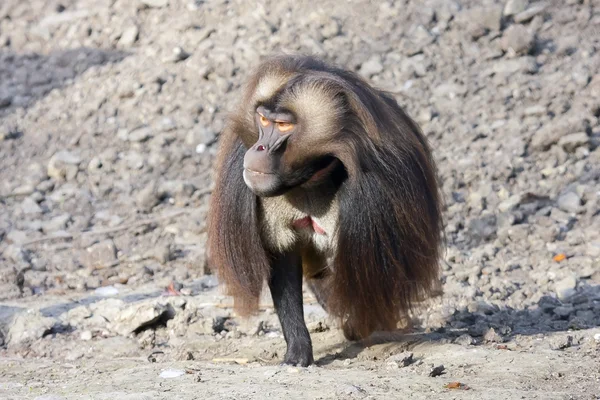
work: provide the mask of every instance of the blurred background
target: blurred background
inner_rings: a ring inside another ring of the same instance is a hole
[[[0,299],[5,311],[0,342],[7,354],[36,354],[36,341],[70,337],[86,339],[119,335],[120,330],[100,325],[91,327],[62,315],[73,308],[43,309],[38,318],[44,329],[30,336],[8,335],[23,304],[48,305],[55,299],[119,297],[125,293],[158,290],[188,295],[217,289],[205,260],[205,219],[212,186],[212,164],[227,113],[240,97],[240,84],[262,56],[284,51],[316,54],[361,74],[379,88],[388,90],[420,125],[433,146],[443,187],[448,246],[443,267],[444,296],[415,319],[428,330],[459,329],[463,344],[501,343],[516,335],[587,329],[600,325],[600,57],[600,3],[594,0],[498,0],[348,1],[136,0],[1,0],[0,5]],[[152,316],[169,319],[162,310]]]

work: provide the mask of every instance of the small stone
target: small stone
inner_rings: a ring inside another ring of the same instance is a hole
[[[374,55],[362,64],[360,70],[360,74],[368,78],[369,78],[382,72],[384,68],[382,62],[381,57],[377,55]]]
[[[109,297],[117,295],[119,293],[118,289],[113,286],[106,286],[102,287],[98,287],[98,288],[94,290],[94,294],[95,294],[102,297]]]
[[[547,114],[547,107],[543,105],[536,105],[528,107],[524,110],[524,114],[527,116],[541,116]]]
[[[577,148],[588,144],[590,139],[585,132],[575,133],[566,135],[560,138],[557,144],[562,147],[566,152],[573,153]]]
[[[412,352],[404,352],[388,357],[386,360],[387,363],[393,363],[399,366],[400,367],[406,367],[413,363],[414,361],[414,357]]]
[[[537,150],[545,151],[549,149],[552,145],[558,142],[562,136],[562,131],[550,125],[546,125],[540,129],[533,134],[531,141],[531,145],[532,149]]]
[[[13,100],[12,96],[1,94],[0,95],[0,109],[6,108],[11,106]]]
[[[581,199],[579,195],[575,192],[568,192],[559,196],[557,203],[558,208],[563,211],[569,213],[575,213],[579,211],[581,207]]]
[[[488,7],[475,7],[466,11],[463,16],[468,30],[473,36],[477,36],[476,32],[482,32],[479,36],[483,36],[488,31],[499,32],[501,28],[503,9],[501,6],[492,6]]]
[[[176,129],[177,125],[175,121],[172,118],[166,117],[161,120],[161,130],[165,132],[168,132]]]
[[[178,46],[173,49],[173,50],[171,55],[164,60],[167,62],[176,62],[174,63],[180,62],[185,60],[191,56],[191,54],[185,51],[182,47]]]
[[[38,204],[42,202],[45,198],[43,194],[39,192],[35,192],[35,190],[30,196],[30,198]]]
[[[528,0],[508,0],[505,5],[503,12],[504,16],[512,16],[519,13],[525,11],[528,5]]]
[[[8,331],[7,338],[7,343],[9,347],[21,345],[32,342],[43,337],[44,335],[48,333],[57,322],[56,319],[45,317],[37,310],[28,310],[27,312],[23,312],[16,315]]]
[[[129,335],[133,333],[139,333],[144,330],[152,327],[156,324],[166,322],[174,317],[175,311],[170,304],[161,304],[154,300],[136,303],[119,312],[115,318],[113,323],[110,324],[110,329],[123,336]]]
[[[13,189],[12,194],[18,196],[26,196],[30,195],[35,191],[35,187],[33,185],[29,184],[24,184]]]
[[[498,210],[502,213],[503,213],[514,210],[522,201],[525,195],[521,194],[516,194],[503,201],[498,205]]]
[[[434,112],[430,107],[426,107],[420,111],[417,117],[417,121],[421,123],[426,123],[430,122],[433,118],[434,116]]]
[[[555,291],[559,300],[564,301],[569,299],[576,294],[576,290],[577,282],[576,278],[573,276],[569,276],[555,283]]]
[[[329,328],[327,324],[325,322],[321,321],[314,321],[307,324],[307,327],[310,333],[314,333],[327,331]]]
[[[546,7],[545,5],[535,5],[537,6],[533,6],[526,10],[519,13],[514,16],[514,21],[518,23],[522,23],[531,20],[531,19],[544,11]]]
[[[467,87],[464,85],[453,83],[445,83],[438,86],[434,89],[434,95],[438,97],[446,97],[450,99],[453,99],[457,97],[464,97],[467,92]]]
[[[524,56],[519,58],[500,60],[494,63],[492,67],[492,71],[497,74],[511,75],[517,73],[533,73],[537,72],[538,68],[537,64],[533,56]]]
[[[497,223],[496,216],[492,214],[485,216],[471,220],[469,224],[468,230],[471,240],[475,243],[479,243],[487,241],[491,239],[496,236],[497,228]]]
[[[172,253],[171,249],[169,245],[163,245],[161,246],[157,246],[153,251],[153,258],[154,258],[162,264],[164,265],[172,259]]]
[[[574,314],[574,307],[570,306],[559,306],[554,309],[554,314],[561,318],[568,318],[573,312]]]
[[[149,211],[155,206],[160,203],[162,196],[158,191],[155,182],[151,182],[151,183],[141,190],[136,197],[136,202],[138,206],[144,211]]]
[[[24,214],[29,215],[39,215],[43,213],[43,212],[42,208],[30,197],[26,197],[21,204],[21,209]]]
[[[491,315],[500,310],[496,305],[490,304],[484,301],[474,301],[467,306],[467,310],[471,313],[477,313],[487,315]]]
[[[113,266],[118,263],[117,254],[117,250],[113,241],[109,239],[93,245],[87,248],[82,258],[82,262],[86,267],[91,269],[100,268],[105,268]]]
[[[428,377],[436,377],[440,376],[444,373],[445,369],[446,368],[442,365],[439,365],[432,368],[431,369],[428,375],[430,376]]]
[[[152,136],[152,130],[150,127],[146,126],[143,126],[136,128],[128,133],[127,138],[129,141],[134,142],[144,142],[151,138]]]
[[[201,154],[205,152],[207,148],[206,144],[202,143],[197,145],[195,150],[197,154]]]
[[[3,255],[13,262],[21,264],[29,264],[30,260],[29,254],[20,247],[13,245],[8,245],[4,251]]]
[[[454,343],[464,346],[467,346],[472,345],[476,343],[474,338],[468,334],[462,334],[454,340]]]
[[[42,193],[46,193],[50,192],[54,189],[55,183],[53,180],[46,180],[41,182],[36,186],[36,190],[37,190]]]
[[[506,340],[493,328],[490,328],[486,333],[484,336],[484,340],[489,343],[502,343]]]
[[[159,376],[161,378],[167,379],[176,378],[184,375],[185,374],[185,370],[173,369],[169,369],[162,371]]]
[[[65,150],[56,153],[52,156],[48,164],[47,172],[48,176],[57,180],[72,180],[77,174],[79,165],[81,162],[81,158],[75,154]]]
[[[11,230],[6,234],[5,239],[8,243],[19,244],[25,243],[27,241],[28,237],[28,233],[24,231],[18,230]]]
[[[573,346],[573,336],[569,335],[565,336],[561,336],[551,339],[550,344],[550,348],[554,350],[563,350],[572,346]]]
[[[339,21],[335,19],[332,19],[325,23],[321,29],[321,35],[322,35],[324,39],[330,39],[337,36],[341,33],[341,27]]]
[[[139,29],[136,25],[132,25],[132,26],[124,30],[119,40],[119,45],[123,46],[124,47],[129,47],[133,45],[138,39],[139,35]]]
[[[87,330],[86,330],[82,332],[81,331],[80,338],[81,340],[88,341],[92,339],[93,335],[91,331]]]
[[[513,54],[520,55],[527,54],[532,50],[535,39],[533,33],[529,29],[522,25],[512,25],[507,29],[506,29],[501,40],[501,46],[503,50],[512,52]]]
[[[140,0],[142,4],[150,8],[161,8],[165,7],[169,4],[169,0]]]
[[[49,221],[42,223],[42,230],[47,233],[52,232],[60,231],[66,229],[67,225],[71,219],[71,214],[63,214],[53,218]]]
[[[600,333],[596,333],[595,335],[594,333],[594,339],[596,343],[600,343]]]

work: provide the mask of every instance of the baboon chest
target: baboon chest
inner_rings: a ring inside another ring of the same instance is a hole
[[[294,250],[315,252],[327,257],[334,250],[336,230],[338,219],[338,203],[335,196],[320,197],[303,194],[297,194],[260,199],[260,207],[259,214],[262,238],[270,249],[278,252]]]

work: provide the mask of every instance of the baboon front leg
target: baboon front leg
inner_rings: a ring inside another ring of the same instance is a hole
[[[312,342],[304,320],[302,286],[302,265],[300,256],[293,253],[288,253],[278,257],[273,264],[269,284],[274,304],[282,329],[287,346],[287,350],[284,360],[285,364],[299,365],[305,367],[313,363]]]

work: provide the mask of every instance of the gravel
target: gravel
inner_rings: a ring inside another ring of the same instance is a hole
[[[375,85],[389,91],[419,124],[433,147],[445,203],[447,249],[442,267],[443,294],[412,316],[416,331],[464,351],[504,344],[519,347],[518,357],[545,357],[535,347],[539,340],[547,352],[553,337],[578,328],[589,341],[575,337],[563,353],[570,353],[572,365],[590,363],[595,326],[600,325],[600,190],[600,41],[600,13],[594,2],[436,0],[376,3],[298,2],[292,11],[286,3],[269,1],[262,6],[241,1],[183,1],[149,0],[96,2],[89,0],[58,2],[4,0],[0,12],[0,307],[20,307],[26,302],[35,312],[9,320],[20,327],[9,338],[3,329],[1,353],[8,356],[86,359],[104,354],[130,356],[159,346],[170,360],[242,354],[251,359],[277,360],[282,357],[281,333],[276,316],[267,308],[247,326],[223,305],[229,300],[204,278],[210,267],[205,253],[207,204],[213,185],[212,169],[219,144],[219,136],[248,71],[266,54],[282,51],[315,52],[366,77]],[[319,311],[307,317],[315,336],[330,346],[340,344],[336,324]],[[418,362],[420,354],[413,348],[415,362],[397,371],[421,368],[417,374],[427,376],[431,362],[457,372],[457,359]],[[538,369],[523,388],[551,384]],[[226,331],[214,333],[213,322],[226,317]],[[186,307],[164,300],[178,298],[186,301]],[[167,289],[176,281],[180,297]],[[372,359],[360,368],[378,368]],[[353,369],[359,355],[347,357]],[[391,356],[382,349],[378,362]]]

